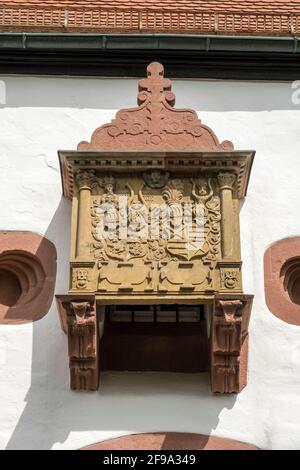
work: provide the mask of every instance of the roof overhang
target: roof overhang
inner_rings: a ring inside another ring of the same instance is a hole
[[[138,77],[143,75],[146,65],[153,60],[163,62],[170,78],[215,78],[257,80],[297,80],[300,75],[300,42],[297,36],[272,37],[268,36],[243,36],[192,34],[123,34],[31,33],[2,32],[0,36],[0,73],[67,75],[76,76]]]

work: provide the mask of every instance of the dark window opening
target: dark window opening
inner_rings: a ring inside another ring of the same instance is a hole
[[[192,373],[208,371],[209,367],[209,341],[207,331],[207,323],[206,319],[210,306],[198,305],[165,305],[129,305],[109,306],[105,308],[105,318],[104,334],[101,341],[100,362],[101,370],[144,371],[163,371]]]

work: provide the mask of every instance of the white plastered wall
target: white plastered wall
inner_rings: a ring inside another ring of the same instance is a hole
[[[33,324],[14,326],[0,326],[0,447],[11,449],[29,448],[40,449],[74,449],[102,440],[129,433],[159,431],[196,432],[245,441],[263,448],[300,449],[300,328],[283,322],[272,315],[264,302],[263,255],[267,247],[278,239],[290,236],[300,236],[300,107],[292,104],[290,83],[200,81],[178,80],[173,82],[178,107],[192,107],[199,111],[200,118],[215,131],[220,140],[233,140],[236,149],[256,149],[256,154],[247,197],[241,208],[241,229],[244,291],[255,296],[250,326],[249,385],[237,396],[214,396],[210,393],[208,376],[204,374],[189,375],[148,373],[102,373],[99,392],[70,392],[69,387],[67,339],[60,328],[55,302],[47,315]],[[136,105],[137,80],[115,79],[84,79],[10,76],[2,78],[0,114],[0,230],[29,230],[44,235],[55,244],[58,254],[56,293],[66,293],[68,288],[68,274],[70,203],[62,198],[57,149],[75,149],[79,140],[89,140],[92,130],[113,118],[116,109]]]

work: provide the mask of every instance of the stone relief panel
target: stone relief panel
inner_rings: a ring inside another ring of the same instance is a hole
[[[214,270],[219,257],[221,240],[220,227],[221,218],[219,193],[217,179],[206,174],[198,178],[187,175],[174,177],[168,172],[152,171],[130,177],[126,174],[114,176],[98,174],[92,183],[91,206],[91,256],[95,259],[98,282],[96,290],[104,293],[124,291],[137,292],[203,292],[215,290]],[[85,289],[89,282],[88,270],[82,267],[73,271],[73,288]],[[232,282],[236,283],[234,275]]]

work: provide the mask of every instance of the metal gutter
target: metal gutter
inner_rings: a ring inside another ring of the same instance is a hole
[[[169,78],[207,78],[247,80],[300,80],[300,42],[297,36],[281,37],[250,36],[193,35],[183,34],[95,34],[51,33],[24,33],[5,32],[0,34],[0,74],[60,75],[75,76],[124,77],[136,77],[143,76],[145,68],[151,61],[160,61],[164,65]]]
[[[85,34],[55,33],[15,33],[5,32],[0,34],[0,50],[46,50],[50,51],[57,50],[99,51],[125,50],[129,51],[136,50],[204,51],[207,52],[221,51],[228,52],[244,52],[291,53],[300,53],[300,42],[298,37],[236,36],[206,35],[164,34]]]

